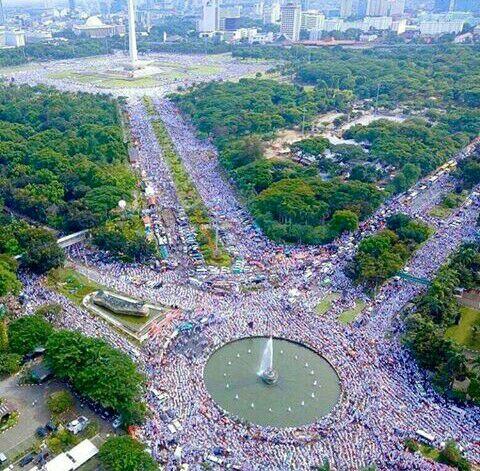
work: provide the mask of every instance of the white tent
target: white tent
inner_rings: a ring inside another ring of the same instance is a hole
[[[47,463],[45,466],[46,471],[74,471],[98,453],[98,449],[90,440],[86,439],[67,452],[60,454]]]

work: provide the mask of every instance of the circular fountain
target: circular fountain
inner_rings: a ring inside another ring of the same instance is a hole
[[[331,411],[337,402],[340,394],[340,381],[333,367],[322,357],[305,345],[284,339],[268,337],[250,337],[233,341],[222,346],[213,353],[208,360],[204,370],[204,378],[207,389],[218,406],[230,414],[239,418],[258,425],[281,427],[297,427],[314,422]]]

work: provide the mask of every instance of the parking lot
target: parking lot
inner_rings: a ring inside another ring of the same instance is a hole
[[[19,462],[33,446],[39,446],[43,440],[36,435],[37,428],[42,427],[50,420],[51,416],[46,404],[46,400],[53,392],[65,389],[65,387],[61,382],[54,380],[38,385],[23,385],[19,384],[20,375],[15,375],[0,382],[0,397],[13,404],[19,413],[17,424],[0,435],[0,452],[6,455],[8,461],[1,466],[14,465],[12,469],[27,470],[33,467],[33,462],[21,468]],[[67,417],[67,421],[82,416],[98,423],[100,427],[100,435],[104,436],[114,431],[111,422],[101,418],[76,398],[74,407]]]

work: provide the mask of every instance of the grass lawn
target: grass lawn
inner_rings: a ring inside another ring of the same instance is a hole
[[[438,461],[439,455],[439,451],[433,447],[427,445],[421,444],[419,444],[419,450],[420,452],[424,457],[434,461]]]
[[[452,213],[452,209],[451,208],[447,208],[441,205],[437,205],[432,208],[429,213],[430,216],[435,217],[441,219],[445,219]]]
[[[341,323],[346,324],[347,324],[353,321],[360,313],[364,308],[365,307],[365,303],[362,299],[357,299],[355,302],[355,306],[351,309],[342,312],[338,318]]]
[[[462,306],[460,307],[461,317],[459,324],[449,327],[446,332],[447,337],[466,347],[471,349],[480,350],[480,336],[473,337],[473,329],[475,325],[480,326],[480,311],[469,307]]]
[[[330,293],[322,299],[316,307],[317,314],[322,315],[326,313],[330,308],[332,304],[332,302],[338,299],[339,299],[340,295],[339,293]]]
[[[458,194],[454,192],[451,192],[445,195],[442,200],[439,204],[433,207],[429,214],[434,217],[442,219],[446,219],[450,214],[464,202],[468,194],[465,190],[462,193]]]
[[[84,297],[89,293],[103,289],[103,287],[71,268],[66,267],[62,267],[50,271],[47,278],[47,285],[69,298],[77,304],[81,305]]]

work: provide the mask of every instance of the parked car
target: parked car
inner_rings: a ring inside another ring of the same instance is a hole
[[[41,426],[36,429],[36,435],[40,438],[45,438],[48,434],[48,430],[44,427]]]
[[[121,417],[120,416],[116,416],[118,417],[115,417],[112,423],[113,428],[115,428],[116,429],[121,427],[122,423]]]
[[[23,467],[27,465],[33,461],[36,455],[33,453],[29,453],[22,458],[19,463],[20,466]]]
[[[83,416],[81,416],[67,424],[66,428],[75,435],[79,433],[84,430],[87,426],[89,422],[89,419]]]
[[[50,432],[54,432],[56,431],[58,427],[56,426],[52,420],[51,420],[47,422],[45,426],[45,429]]]

